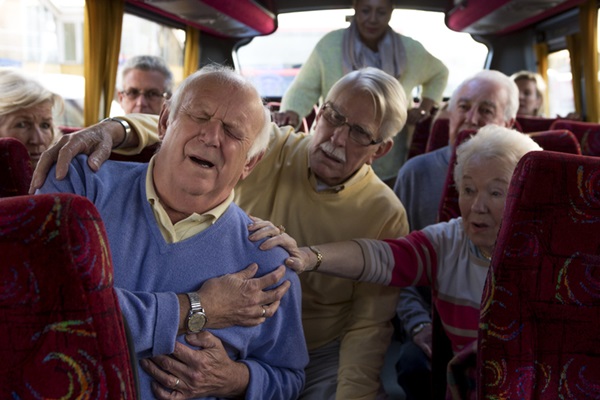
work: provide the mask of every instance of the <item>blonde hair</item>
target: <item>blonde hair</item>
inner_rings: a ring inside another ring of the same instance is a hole
[[[40,104],[46,102],[51,102],[53,110],[59,104],[62,108],[63,102],[61,97],[42,86],[39,82],[27,77],[12,69],[0,69],[0,118],[19,110]]]
[[[545,105],[546,89],[546,84],[542,76],[538,73],[525,70],[514,73],[510,78],[515,82],[522,80],[529,80],[535,83],[537,97],[541,100],[539,108],[535,110],[535,116],[543,116],[543,109]]]

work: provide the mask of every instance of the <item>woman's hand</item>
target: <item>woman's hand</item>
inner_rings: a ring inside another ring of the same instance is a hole
[[[283,247],[291,256],[285,262],[286,266],[290,268],[299,274],[306,271],[309,271],[314,268],[315,263],[311,263],[311,255],[314,255],[307,247],[299,248],[296,241],[292,237],[285,233],[285,229],[282,225],[276,226],[272,223],[252,216],[249,217],[255,222],[248,227],[251,233],[249,239],[253,241],[258,241],[265,238],[269,238],[260,245],[260,249],[265,250],[271,249],[277,246]]]

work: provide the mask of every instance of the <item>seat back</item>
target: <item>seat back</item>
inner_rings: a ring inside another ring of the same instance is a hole
[[[416,123],[413,134],[410,147],[408,152],[407,159],[409,159],[415,156],[425,153],[426,148],[432,125],[432,121],[433,117],[429,115]]]
[[[534,132],[528,134],[537,144],[545,150],[572,154],[581,155],[581,149],[578,141],[574,134],[567,130],[548,130],[550,131]]]
[[[0,398],[5,399],[80,399],[136,399],[135,371],[131,363],[122,316],[113,284],[112,260],[103,224],[94,205],[85,198],[70,194],[45,194],[0,199],[0,253],[2,257],[0,272],[0,356]]]
[[[29,154],[26,148],[19,140],[10,137],[0,138],[0,198],[23,195],[27,195],[32,177],[32,171]]]
[[[449,119],[445,118],[438,118],[433,124],[427,142],[425,152],[430,152],[448,145],[449,135]]]
[[[600,290],[600,236],[598,232],[600,221],[600,159],[574,155],[545,151],[528,153],[519,162],[512,178],[502,223],[483,294],[478,343],[478,399],[498,398],[523,399],[596,398],[600,396]]]
[[[456,163],[456,147],[462,143],[478,131],[472,130],[466,130],[459,133],[456,140],[456,145],[452,150],[443,191],[438,211],[438,222],[446,222],[452,219],[460,216],[460,211],[458,201],[458,191],[455,184],[454,177],[454,167]]]
[[[545,131],[549,130],[552,123],[558,119],[556,118],[550,118],[527,116],[516,116],[516,122],[521,129],[516,129],[524,133],[529,133],[534,132]]]
[[[583,155],[600,156],[600,124],[563,119],[558,119],[550,127],[551,130],[568,130],[574,134],[578,141],[581,147],[581,152]]]

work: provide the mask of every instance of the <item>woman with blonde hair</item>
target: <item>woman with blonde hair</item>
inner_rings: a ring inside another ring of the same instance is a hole
[[[57,134],[54,127],[53,114],[55,107],[64,105],[60,96],[48,90],[36,81],[23,75],[13,69],[0,69],[0,128],[0,137],[11,137],[15,138],[24,144],[28,151],[32,168],[35,168],[41,155],[53,142]]]
[[[530,116],[543,117],[545,113],[543,108],[546,90],[546,84],[543,78],[539,73],[523,70],[512,75],[511,78],[517,85],[519,89],[519,109],[517,114],[523,116]]]

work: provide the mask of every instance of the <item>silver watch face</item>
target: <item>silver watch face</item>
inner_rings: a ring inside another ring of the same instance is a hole
[[[196,312],[189,316],[187,323],[188,327],[188,331],[193,332],[200,332],[204,327],[206,323],[206,317],[204,313],[202,313]]]

